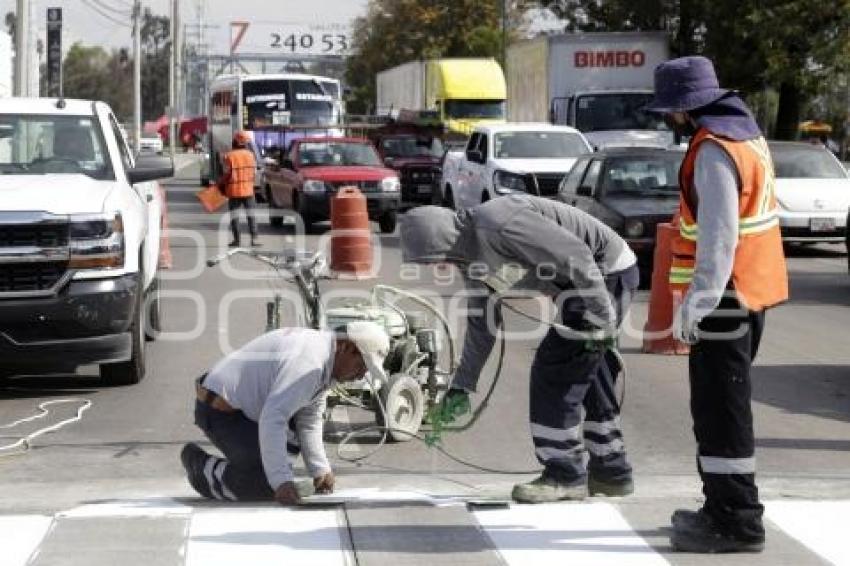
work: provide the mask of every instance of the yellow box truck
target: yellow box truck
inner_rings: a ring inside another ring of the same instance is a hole
[[[467,136],[476,125],[483,123],[498,123],[506,121],[506,84],[502,68],[496,60],[483,58],[444,58],[421,61],[412,61],[378,73],[376,109],[378,114],[392,114],[402,110],[430,111],[434,113],[451,134]]]

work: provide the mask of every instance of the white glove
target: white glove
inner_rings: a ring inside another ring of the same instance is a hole
[[[678,308],[674,318],[672,334],[674,339],[689,345],[695,344],[699,341],[698,332],[698,321],[691,320],[688,315],[688,311],[683,304]]]

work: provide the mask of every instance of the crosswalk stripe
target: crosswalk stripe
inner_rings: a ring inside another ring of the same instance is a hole
[[[26,515],[22,516],[0,516],[0,553],[3,557],[1,563],[5,566],[23,566],[27,564],[31,556],[35,553],[49,529],[53,521],[52,517],[33,515]]]
[[[766,510],[765,516],[787,534],[800,542],[812,551],[836,566],[850,566],[850,554],[847,550],[848,517],[850,517],[850,501],[774,501],[765,503]]]
[[[159,517],[188,515],[192,513],[192,507],[166,497],[151,497],[142,499],[132,499],[116,501],[108,501],[82,505],[57,514],[61,518],[89,518],[112,517],[147,517],[154,518]]]
[[[190,522],[186,561],[186,566],[231,566],[238,564],[257,566],[288,564],[301,564],[315,566],[345,566],[346,560],[341,537],[341,523],[337,510],[253,509],[252,510],[196,511]]]
[[[665,566],[669,564],[664,558],[654,551],[646,541],[636,533],[613,505],[605,503],[577,504],[512,505],[509,509],[482,510],[474,512],[476,518],[492,540],[502,556],[509,565],[560,566],[567,564],[580,564],[584,566]]]

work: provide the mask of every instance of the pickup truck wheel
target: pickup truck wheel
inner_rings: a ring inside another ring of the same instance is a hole
[[[145,301],[146,322],[144,326],[145,339],[150,342],[156,340],[162,329],[161,322],[162,316],[160,292],[161,288],[161,282],[158,274],[152,282],[146,294]]]
[[[444,194],[442,202],[442,206],[450,209],[454,209],[455,207],[454,199],[452,190],[451,186],[447,186],[445,190],[445,194]]]
[[[283,227],[284,221],[281,209],[276,206],[272,198],[270,186],[266,186],[265,190],[266,192],[266,197],[268,205],[270,225],[275,228],[279,228]]]
[[[100,374],[101,380],[105,385],[114,386],[132,385],[140,382],[145,374],[145,354],[146,344],[143,326],[143,303],[142,298],[143,292],[139,290],[134,311],[134,318],[130,329],[132,345],[131,359],[127,361],[100,365]]]
[[[396,228],[397,222],[397,215],[396,211],[387,211],[380,216],[378,222],[381,233],[390,234],[394,232]]]
[[[491,199],[489,195],[486,191],[482,193],[481,202],[482,204],[487,202]]]
[[[314,233],[314,229],[315,219],[312,214],[308,209],[304,201],[296,194],[293,208],[294,208],[301,218],[304,226],[305,233],[310,234]]]

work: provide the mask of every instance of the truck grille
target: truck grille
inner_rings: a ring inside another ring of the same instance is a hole
[[[330,187],[332,192],[335,193],[344,187],[357,187],[360,191],[365,193],[370,192],[377,192],[379,189],[379,181],[342,181],[340,182],[325,183]]]
[[[67,262],[45,262],[43,263],[26,263],[0,264],[0,297],[4,293],[36,292],[50,290],[56,286],[67,270]]]
[[[406,167],[401,172],[401,181],[403,185],[408,184],[422,185],[434,183],[435,177],[435,169],[431,167]]]
[[[533,175],[536,179],[539,192],[539,196],[548,197],[555,197],[558,193],[559,186],[565,175],[566,174],[554,173],[538,173]]]
[[[54,224],[10,224],[6,225],[0,224],[0,248],[23,247],[31,247],[54,248],[67,246],[69,237],[67,224]]]

